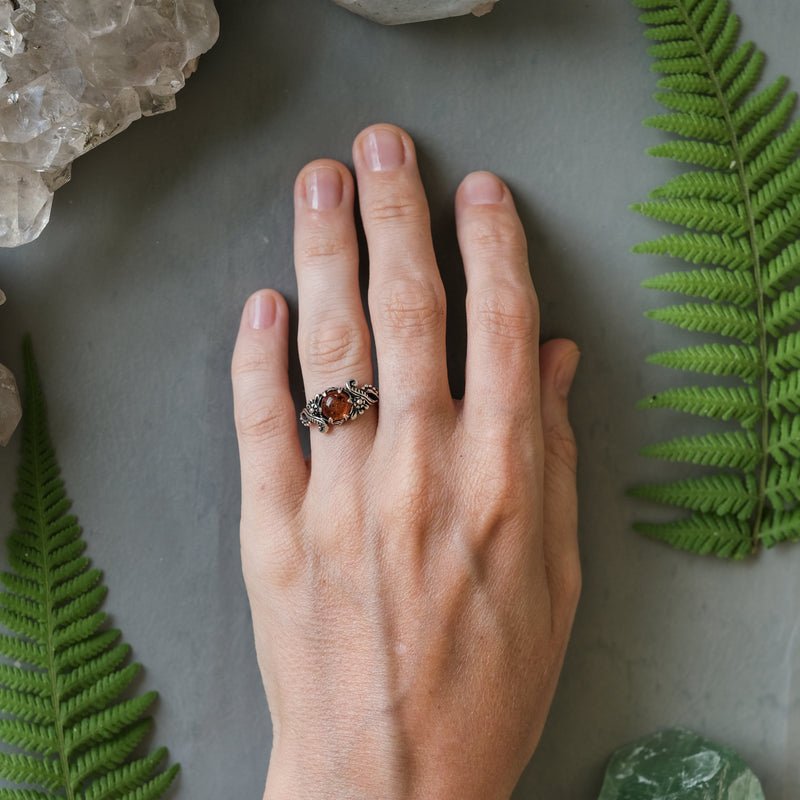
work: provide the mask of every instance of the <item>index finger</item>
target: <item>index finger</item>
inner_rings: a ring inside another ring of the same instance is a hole
[[[288,383],[288,309],[282,297],[273,291],[267,290],[255,293],[246,303],[232,360],[232,374],[235,419],[239,445],[242,480],[242,518],[258,519],[267,511],[270,517],[292,514],[305,490],[308,473],[303,457],[297,427],[297,419]]]

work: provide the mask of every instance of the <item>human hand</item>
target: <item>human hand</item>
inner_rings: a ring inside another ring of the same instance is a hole
[[[288,310],[275,292],[259,291],[246,304],[233,359],[232,372],[242,474],[241,548],[259,661],[275,733],[264,800],[417,800],[507,800],[539,740],[558,678],[580,590],[575,482],[576,449],[567,416],[567,393],[579,359],[576,345],[563,339],[538,345],[538,304],[528,269],[525,237],[508,188],[488,172],[468,175],[456,194],[457,229],[467,280],[468,349],[464,400],[451,399],[446,371],[444,292],[434,258],[427,205],[410,137],[391,125],[377,125],[359,134],[352,149],[370,260],[369,304],[380,378],[381,406],[324,434],[311,430],[312,462],[304,462],[288,380]],[[354,378],[360,385],[373,382],[369,331],[359,293],[353,179],[343,164],[321,159],[302,169],[295,187],[295,255],[299,295],[299,351],[307,397]]]

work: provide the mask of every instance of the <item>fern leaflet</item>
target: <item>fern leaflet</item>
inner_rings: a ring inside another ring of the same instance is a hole
[[[15,663],[0,665],[0,739],[22,752],[0,753],[0,777],[9,782],[38,785],[42,790],[0,788],[0,800],[101,800],[158,800],[177,774],[177,764],[158,772],[167,752],[163,748],[149,757],[130,759],[152,723],[144,714],[157,695],[152,691],[126,700],[124,695],[141,666],[137,664],[123,666],[130,647],[117,643],[119,631],[102,629],[107,615],[98,610],[106,593],[98,570],[90,569],[77,519],[68,512],[70,507],[48,432],[44,400],[29,340],[25,344],[25,369],[27,392],[23,422],[22,455],[14,504],[18,527],[8,538],[9,563],[15,572],[0,575],[5,591],[0,593],[0,623],[16,635],[0,635],[0,653]]]
[[[640,407],[667,408],[729,422],[739,429],[693,437],[682,437],[644,448],[643,455],[715,468],[703,477],[633,488],[632,495],[682,507],[694,513],[673,523],[635,526],[643,533],[689,551],[741,558],[763,545],[800,539],[800,204],[800,122],[791,120],[796,101],[784,76],[757,90],[766,57],[749,42],[738,46],[739,18],[730,12],[728,0],[632,0],[642,13],[655,71],[662,74],[655,97],[669,111],[646,119],[644,124],[676,137],[648,149],[649,154],[699,166],[653,191],[649,201],[631,206],[636,212],[686,229],[633,247],[633,252],[666,255],[702,267],[671,272],[644,281],[644,287],[686,295],[700,301],[650,310],[646,316],[688,330],[734,339],[734,343],[713,342],[652,355],[647,361],[676,369],[729,377],[735,383],[667,390],[640,402]]]

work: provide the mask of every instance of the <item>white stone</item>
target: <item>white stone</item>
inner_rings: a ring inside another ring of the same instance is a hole
[[[48,222],[53,192],[70,178],[70,165],[74,159],[128,127],[137,118],[175,109],[174,96],[197,66],[197,58],[216,42],[220,25],[213,0],[0,0],[0,217],[0,246],[16,246],[35,239]]]
[[[479,17],[492,10],[497,0],[333,0],[339,5],[362,16],[385,25],[392,25],[424,21],[459,16],[471,13]]]

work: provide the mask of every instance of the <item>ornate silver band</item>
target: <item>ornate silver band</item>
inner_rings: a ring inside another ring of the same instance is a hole
[[[377,388],[371,385],[358,386],[355,381],[351,379],[342,387],[333,387],[328,389],[312,398],[300,412],[300,421],[305,427],[317,426],[320,432],[326,433],[332,425],[340,425],[363,414],[371,406],[376,405],[379,401],[379,394]]]

